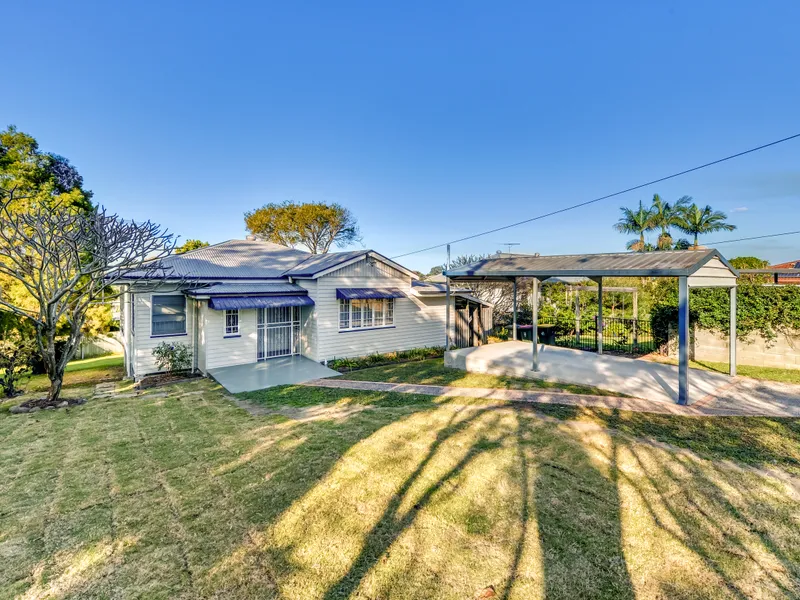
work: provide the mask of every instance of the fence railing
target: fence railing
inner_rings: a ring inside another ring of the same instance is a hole
[[[656,343],[653,335],[650,321],[638,319],[604,318],[602,332],[602,343],[604,352],[630,355],[643,355],[656,351]],[[554,345],[559,346],[591,351],[598,351],[598,330],[596,316],[594,319],[583,319],[570,324],[560,324],[555,327]]]

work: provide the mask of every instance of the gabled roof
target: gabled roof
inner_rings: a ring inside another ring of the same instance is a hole
[[[183,279],[199,281],[214,281],[250,279],[261,280],[265,279],[306,278],[317,277],[327,272],[369,256],[375,258],[412,277],[415,273],[372,250],[359,250],[315,255],[308,252],[265,241],[248,239],[244,240],[231,240],[178,255],[171,255],[160,262],[166,270],[168,279]],[[144,272],[128,274],[128,279],[136,279],[148,275]]]
[[[501,280],[516,277],[662,277],[672,277],[689,276],[711,260],[717,258],[735,275],[739,274],[718,251],[713,249],[700,250],[670,251],[546,256],[528,255],[516,255],[507,257],[489,258],[467,265],[449,270],[446,274],[452,279],[487,279]]]
[[[370,251],[367,250],[360,250],[356,251],[339,252],[323,254],[309,255],[301,262],[286,271],[283,275],[291,277],[311,277],[318,273],[332,268],[365,255]]]
[[[203,280],[216,279],[268,279],[281,278],[284,272],[308,257],[309,253],[269,242],[257,240],[231,240],[192,251],[182,254],[169,256],[161,261],[163,266],[169,270],[168,278],[182,278]],[[129,277],[136,278],[135,272]]]

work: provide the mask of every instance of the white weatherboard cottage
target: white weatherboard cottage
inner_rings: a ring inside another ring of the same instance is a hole
[[[191,346],[195,369],[205,373],[237,365],[255,364],[275,358],[300,356],[318,363],[335,358],[351,357],[445,344],[445,293],[442,285],[420,283],[413,272],[372,250],[363,250],[315,255],[269,242],[249,239],[229,241],[165,259],[168,276],[157,285],[130,277],[123,298],[122,324],[127,374],[138,379],[157,370],[151,350],[161,342],[180,342]]]

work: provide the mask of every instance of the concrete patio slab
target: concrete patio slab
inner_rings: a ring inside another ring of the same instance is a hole
[[[445,365],[451,367],[473,372],[515,376],[567,383],[588,385],[656,402],[675,404],[678,398],[678,368],[675,366],[628,358],[557,347],[540,345],[540,371],[531,371],[531,358],[532,348],[530,343],[511,341],[450,351],[445,354]],[[699,402],[734,382],[728,375],[691,368],[689,378],[690,403]]]
[[[340,373],[310,359],[302,356],[288,356],[286,357],[272,358],[262,362],[210,369],[208,373],[230,393],[237,393],[257,390],[282,385],[293,385],[316,379],[338,376]]]

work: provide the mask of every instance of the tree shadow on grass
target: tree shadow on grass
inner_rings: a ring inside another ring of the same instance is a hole
[[[422,459],[414,470],[405,480],[398,491],[389,502],[381,517],[365,537],[360,554],[355,559],[347,572],[325,592],[324,600],[331,600],[347,598],[358,588],[364,578],[401,534],[412,525],[418,512],[424,508],[444,484],[459,476],[464,469],[481,454],[498,448],[499,442],[482,437],[470,446],[459,461],[433,483],[427,486],[414,504],[413,509],[401,514],[401,507],[408,498],[412,488],[419,479],[445,442],[474,423],[491,409],[473,410],[466,418],[458,419],[462,411],[455,411],[446,426],[438,431],[435,439]]]
[[[534,501],[544,573],[544,598],[604,598],[615,599],[634,598],[635,594],[628,570],[622,542],[621,511],[616,460],[617,449],[612,439],[609,458],[608,473],[604,473],[589,454],[589,447],[573,439],[547,449],[546,453],[538,458],[539,468],[534,483]]]

